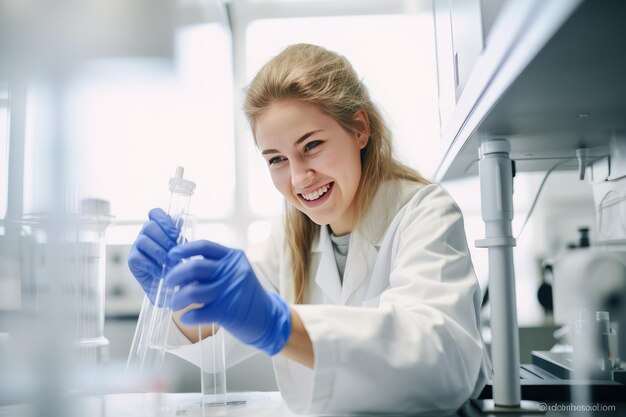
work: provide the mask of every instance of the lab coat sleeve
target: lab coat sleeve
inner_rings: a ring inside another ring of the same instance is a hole
[[[483,350],[479,329],[478,306],[480,294],[467,247],[461,212],[446,192],[437,185],[423,187],[409,202],[395,236],[396,254],[390,262],[390,287],[381,293],[378,308],[322,305],[294,305],[312,341],[315,355],[314,370],[304,369],[283,358],[274,359],[278,374],[291,375],[306,387],[306,391],[294,390],[292,395],[279,375],[279,384],[287,402],[294,411],[302,413],[404,412],[441,415],[455,412],[475,391],[480,379]]]
[[[279,260],[278,247],[281,237],[282,229],[277,228],[280,224],[276,221],[273,230],[269,237],[262,242],[247,249],[246,254],[260,282],[267,290],[276,292],[278,287],[278,274]],[[213,338],[209,337],[198,343],[192,344],[172,320],[168,336],[168,351],[200,367],[201,361],[201,354],[205,355],[204,365],[209,371],[219,371],[222,369],[212,369],[208,368],[213,362],[214,348]],[[234,366],[260,352],[255,348],[241,342],[224,329],[220,329],[224,336],[224,348],[226,367]]]

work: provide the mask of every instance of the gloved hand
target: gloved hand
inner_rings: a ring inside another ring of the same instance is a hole
[[[291,330],[291,313],[287,302],[277,294],[265,290],[258,281],[246,257],[242,251],[225,247],[209,241],[200,240],[174,247],[168,254],[171,265],[175,264],[166,276],[164,284],[171,288],[180,286],[179,291],[172,296],[170,304],[173,310],[180,310],[193,303],[203,304],[203,307],[186,312],[180,319],[183,324],[217,323],[243,342],[256,347],[271,355],[280,352],[288,340]],[[190,259],[182,263],[178,261],[200,254],[204,259]]]
[[[154,305],[158,285],[158,281],[163,272],[163,266],[167,264],[167,252],[175,246],[179,233],[173,220],[161,208],[154,208],[149,213],[149,221],[145,223],[131,249],[128,256],[128,265],[131,272],[147,294]]]

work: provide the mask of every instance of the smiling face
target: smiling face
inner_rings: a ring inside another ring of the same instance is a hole
[[[366,146],[369,135],[369,124],[365,111],[358,111],[355,115],[355,125],[359,127],[357,132],[350,132],[345,129],[332,117],[322,111],[314,104],[293,99],[281,101],[270,105],[256,121],[255,134],[258,146],[268,165],[273,183],[280,193],[296,208],[304,213],[315,223],[321,225],[329,224],[334,234],[341,235],[351,232],[356,220],[354,216],[354,198],[358,189],[361,173],[360,151]]]

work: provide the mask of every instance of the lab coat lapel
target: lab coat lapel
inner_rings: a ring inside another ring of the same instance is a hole
[[[333,303],[345,305],[355,303],[356,293],[369,278],[374,267],[382,241],[391,221],[399,210],[422,185],[415,183],[405,183],[398,181],[389,181],[381,185],[370,207],[359,227],[353,230],[350,240],[348,255],[345,268],[342,287],[327,226],[321,226],[319,237],[312,251],[319,259],[315,276],[315,282]]]
[[[360,225],[352,232],[343,280],[343,285],[341,297],[341,304],[350,304],[355,293],[369,277],[378,254],[376,247],[380,245],[380,241],[388,224],[394,208],[393,203],[397,196],[398,190],[390,183],[384,183],[379,188],[369,209]]]
[[[352,233],[343,281],[343,286],[341,297],[341,304],[354,304],[357,291],[369,278],[373,271],[380,247],[388,228],[401,206],[405,204],[421,185],[414,183],[405,183],[398,181],[389,181],[382,184],[376,194],[369,209],[360,225]],[[361,298],[366,298],[364,293]]]
[[[340,304],[342,290],[339,275],[337,268],[332,245],[327,226],[321,226],[318,241],[312,251],[315,255],[319,257],[319,261],[315,275],[315,282],[329,299],[335,304]]]

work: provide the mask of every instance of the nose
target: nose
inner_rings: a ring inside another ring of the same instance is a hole
[[[291,178],[292,186],[297,189],[305,188],[313,183],[314,178],[315,174],[313,169],[311,169],[305,161],[295,160],[290,161],[291,173]]]

